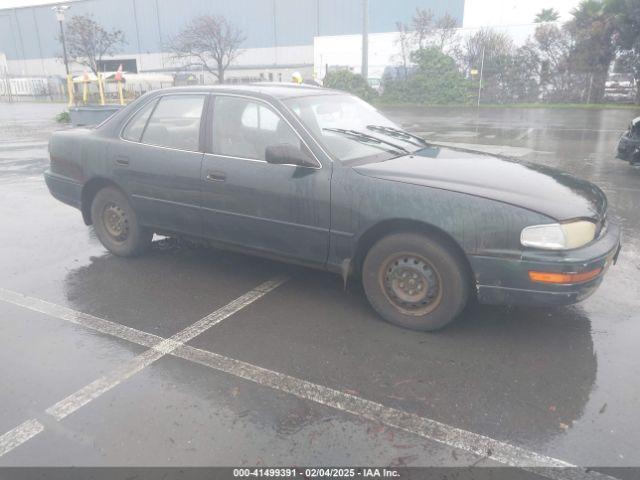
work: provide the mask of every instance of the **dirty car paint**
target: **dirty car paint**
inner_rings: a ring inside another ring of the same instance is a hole
[[[175,88],[147,94],[96,129],[54,134],[51,141],[52,168],[45,175],[51,192],[59,199],[87,211],[87,185],[96,180],[112,182],[129,194],[143,225],[166,234],[187,234],[248,252],[313,266],[344,274],[357,273],[362,255],[377,237],[399,230],[422,229],[439,235],[465,255],[477,286],[495,294],[478,297],[488,303],[516,303],[546,295],[551,303],[572,303],[593,292],[603,276],[581,286],[548,291],[551,287],[527,282],[527,267],[543,271],[570,271],[601,266],[619,245],[619,231],[613,226],[606,230],[606,237],[592,242],[600,248],[579,248],[568,254],[554,251],[525,264],[523,260],[531,252],[520,244],[520,232],[526,226],[586,218],[604,225],[608,201],[598,186],[551,168],[487,155],[431,146],[376,162],[343,163],[327,154],[321,143],[280,100],[293,95],[334,95],[332,90],[260,86]],[[156,161],[158,147],[120,140],[120,132],[135,111],[158,96],[183,93],[244,96],[269,105],[292,126],[319,164],[318,168],[298,167],[212,155],[209,144],[210,114],[203,117],[199,152],[183,152],[161,147],[162,163]],[[144,182],[157,181],[157,187],[135,195],[121,182],[123,169],[153,172]],[[227,180],[220,184],[206,181],[207,170],[223,168]],[[174,169],[188,157],[190,168],[179,173]],[[125,168],[116,161],[122,155],[131,160]],[[169,197],[159,198],[160,193],[173,192]]]

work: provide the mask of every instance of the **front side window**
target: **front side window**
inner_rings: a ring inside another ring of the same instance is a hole
[[[263,105],[254,103],[249,103],[245,109],[241,120],[244,127],[276,132],[279,124],[280,118],[276,113]]]
[[[138,142],[140,141],[144,128],[151,113],[158,100],[153,100],[137,111],[129,121],[123,133],[122,137],[127,140]]]
[[[265,160],[265,150],[269,146],[288,144],[300,147],[300,139],[284,119],[271,108],[259,102],[239,97],[219,96],[215,100],[213,114],[212,150],[214,154],[248,159]]]
[[[150,118],[142,136],[142,143],[190,151],[199,151],[199,136],[201,117],[205,99],[205,95],[192,95],[168,95],[161,98]]]

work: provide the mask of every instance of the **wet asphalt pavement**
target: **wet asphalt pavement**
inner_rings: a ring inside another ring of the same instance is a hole
[[[60,126],[51,119],[63,106],[47,104],[0,104],[0,289],[51,303],[35,308],[0,299],[0,436],[32,418],[42,427],[32,438],[0,456],[0,466],[101,465],[449,465],[493,464],[490,455],[473,454],[372,419],[367,401],[488,437],[533,452],[584,466],[640,466],[640,171],[612,157],[618,136],[636,112],[627,110],[482,109],[388,109],[395,121],[435,142],[477,148],[558,167],[597,183],[608,195],[611,211],[622,223],[623,251],[596,294],[579,305],[553,309],[491,307],[472,304],[451,327],[436,333],[415,333],[386,324],[370,309],[358,284],[344,291],[339,276],[168,240],[157,241],[149,255],[131,260],[109,255],[75,210],[52,199],[41,176],[48,164],[46,144],[49,134]],[[114,384],[58,422],[48,411],[52,405],[142,355],[148,347],[124,334],[107,334],[69,321],[69,314],[56,314],[57,305],[166,339],[272,278],[288,278],[286,282],[189,340],[187,346],[252,365],[258,381],[176,355],[167,354]],[[290,393],[284,375],[359,398],[352,410]],[[283,373],[268,386],[264,372]]]

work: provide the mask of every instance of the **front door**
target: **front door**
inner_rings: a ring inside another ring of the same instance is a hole
[[[200,180],[203,155],[199,143],[201,120],[206,94],[169,94],[151,102],[138,111],[123,130],[122,137],[110,150],[116,179],[130,195],[133,207],[143,224],[163,230],[197,235],[201,234],[200,195]]]
[[[210,130],[211,145],[204,157],[202,171],[202,185],[203,227],[205,235],[216,240],[305,261],[324,264],[327,258],[329,235],[331,166],[318,163],[316,168],[274,164],[265,162],[265,150],[269,145],[292,144],[312,155],[300,137],[286,120],[270,105],[260,100],[241,96],[219,95],[212,102],[213,112]]]

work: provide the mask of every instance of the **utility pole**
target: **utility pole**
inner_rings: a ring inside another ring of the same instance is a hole
[[[481,65],[479,79],[479,86],[478,91],[477,106],[479,110],[480,104],[481,93],[482,87],[483,73],[485,54],[485,46],[484,44],[482,50]]]
[[[368,81],[368,61],[369,25],[369,0],[362,0],[363,4],[363,13],[362,36],[362,57],[361,74],[365,81]]]

